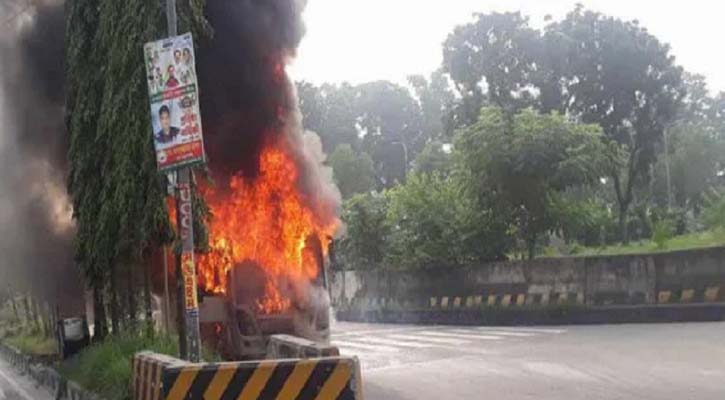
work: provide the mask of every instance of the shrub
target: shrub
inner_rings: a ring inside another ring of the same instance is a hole
[[[662,219],[654,223],[653,228],[652,236],[652,240],[655,244],[657,249],[664,249],[667,247],[667,243],[674,235],[675,229],[674,224],[671,220],[667,219]]]
[[[386,220],[389,201],[385,194],[368,193],[355,195],[344,203],[343,219],[347,227],[346,237],[339,241],[338,255],[344,267],[357,269],[366,268],[374,268],[381,265],[384,258],[389,227]]]
[[[503,258],[512,243],[507,232],[507,220],[499,213],[473,196],[467,188],[454,178],[446,179],[437,174],[411,175],[405,185],[398,186],[389,192],[390,203],[387,218],[390,233],[386,261],[392,265],[407,267],[418,267],[432,265],[458,265]]]
[[[714,191],[705,195],[705,206],[702,212],[701,217],[702,222],[706,228],[713,230],[725,230],[725,195],[721,192]]]
[[[66,361],[61,365],[59,370],[62,375],[107,400],[124,400],[132,398],[129,392],[131,378],[131,361],[135,353],[147,350],[176,357],[178,353],[178,337],[163,334],[152,336],[124,333],[118,335],[109,337],[101,343],[95,344],[83,350],[78,356]],[[202,359],[209,361],[220,361],[218,355],[204,348]]]

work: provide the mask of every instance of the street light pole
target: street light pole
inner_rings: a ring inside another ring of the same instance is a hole
[[[176,258],[177,294],[177,305],[179,313],[179,346],[181,358],[194,362],[199,362],[201,357],[198,305],[196,301],[196,270],[194,262],[193,209],[191,178],[191,170],[187,167],[183,167],[178,173],[175,195],[176,201],[177,229],[181,238],[181,248]],[[166,7],[168,33],[170,37],[177,36],[177,17],[175,0],[167,0]]]
[[[669,125],[664,132],[664,139],[665,165],[666,179],[667,201],[667,208],[669,212],[672,208],[672,201],[671,182],[671,178],[669,156],[669,147],[668,143],[669,129]]]
[[[667,211],[671,211],[673,204],[673,199],[671,181],[670,159],[669,154],[669,137],[670,129],[682,120],[673,121],[673,122],[665,126],[663,138],[664,140],[665,170],[666,176],[667,203]]]

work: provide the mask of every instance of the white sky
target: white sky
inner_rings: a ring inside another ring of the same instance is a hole
[[[349,81],[355,83],[384,79],[404,83],[408,74],[428,74],[440,66],[442,59],[441,44],[456,25],[471,21],[473,12],[508,11],[520,11],[529,16],[532,26],[543,27],[545,15],[550,14],[557,19],[561,18],[579,2],[588,8],[625,19],[636,19],[662,41],[670,44],[679,64],[689,71],[706,75],[711,91],[725,91],[725,27],[725,0],[462,0],[309,0],[305,15],[307,33],[298,52],[298,58],[289,69],[294,79],[311,81],[315,83]]]

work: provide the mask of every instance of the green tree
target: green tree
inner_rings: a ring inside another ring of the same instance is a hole
[[[418,155],[413,163],[414,172],[419,173],[428,173],[428,174],[436,172],[446,177],[450,172],[453,166],[452,157],[451,152],[446,150],[443,144],[437,141],[429,142]]]
[[[358,121],[362,134],[363,148],[370,154],[373,159],[378,177],[384,187],[389,187],[397,183],[404,182],[410,163],[425,144],[425,138],[422,131],[423,121],[420,106],[407,89],[401,86],[385,81],[377,81],[356,86],[357,95]]]
[[[98,171],[107,151],[100,138],[97,129],[99,106],[103,92],[104,80],[96,67],[103,57],[103,52],[98,43],[97,37],[100,17],[98,0],[78,0],[68,4],[67,14],[66,39],[67,97],[66,101],[67,113],[66,122],[70,136],[68,189],[74,206],[74,215],[78,228],[76,238],[76,260],[94,294],[94,309],[96,338],[102,339],[107,332],[103,291],[108,270],[99,260],[100,256],[95,247],[96,231],[96,223],[100,210],[101,204],[98,200],[101,192],[101,181],[98,177]]]
[[[465,114],[460,124],[467,125],[475,121],[485,100],[492,104],[510,112],[532,105],[535,94],[532,84],[534,74],[538,67],[537,60],[540,33],[528,26],[528,19],[519,12],[477,14],[475,22],[457,27],[448,37],[443,47],[444,58],[443,68],[450,75],[462,97]]]
[[[608,142],[618,144],[627,156],[621,168],[611,169],[609,175],[616,195],[622,242],[628,242],[627,216],[634,199],[634,190],[648,181],[650,168],[657,159],[656,149],[662,138],[664,129],[674,119],[684,92],[681,69],[675,65],[668,46],[663,44],[635,21],[624,21],[577,7],[563,20],[549,24],[543,37],[546,49],[558,49],[553,53],[568,55],[559,59],[548,81],[561,85],[558,92],[560,110],[588,124],[599,124]]]
[[[628,241],[627,215],[635,200],[635,190],[647,186],[650,169],[657,157],[657,147],[662,138],[665,127],[673,121],[683,94],[682,70],[675,65],[668,46],[663,44],[635,21],[624,21],[587,10],[579,5],[561,21],[548,23],[543,33],[530,27],[526,18],[517,13],[480,14],[473,23],[458,27],[449,37],[444,46],[444,67],[456,84],[465,109],[466,104],[481,105],[485,97],[490,103],[504,109],[509,117],[518,110],[531,105],[545,113],[556,111],[587,124],[599,124],[603,129],[606,141],[618,144],[627,156],[620,168],[612,168],[607,175],[616,195],[622,241]],[[461,127],[470,124],[477,116],[471,115],[468,121],[459,122]],[[486,88],[486,96],[480,92]]]
[[[356,194],[344,202],[343,219],[347,228],[346,236],[340,242],[339,252],[344,265],[349,268],[358,269],[375,268],[381,266],[385,257],[389,227],[386,220],[388,209],[388,199],[385,194],[372,193]]]
[[[660,157],[654,169],[653,197],[656,203],[663,207],[669,204],[668,195],[672,195],[673,205],[683,210],[690,210],[697,215],[702,207],[705,193],[711,188],[720,185],[719,175],[725,164],[725,137],[721,135],[725,130],[724,120],[718,110],[718,98],[711,97],[704,77],[700,75],[684,74],[684,80],[687,91],[675,122],[670,124],[666,130],[668,147],[661,150],[663,154],[667,151],[667,157]],[[667,166],[670,171],[671,193],[668,193],[667,182]]]
[[[437,70],[427,79],[421,75],[415,75],[408,77],[409,84],[413,87],[414,93],[420,105],[423,119],[423,130],[422,134],[427,142],[449,138],[452,131],[452,108],[455,101],[455,97],[447,77],[442,70]]]
[[[421,267],[447,265],[463,265],[477,262],[503,259],[511,244],[506,227],[506,222],[501,215],[483,203],[458,179],[445,179],[437,174],[412,174],[406,183],[389,190],[390,204],[387,219],[390,230],[386,255],[387,264],[402,267]]]
[[[369,155],[366,152],[356,153],[349,144],[343,144],[338,146],[334,152],[328,157],[328,162],[333,168],[335,182],[338,186],[344,198],[346,199],[357,193],[371,192],[375,184],[375,177],[374,173],[373,162]]]
[[[329,154],[342,144],[347,144],[356,150],[360,150],[360,141],[357,123],[359,115],[356,88],[348,83],[344,83],[339,85],[327,84],[316,86],[308,82],[298,82],[297,87],[304,128],[320,135],[324,151]]]
[[[145,249],[171,240],[171,234],[165,202],[164,178],[157,172],[149,126],[148,100],[142,46],[146,42],[166,36],[163,4],[138,0],[123,2],[82,0],[70,3],[66,30],[68,87],[68,130],[70,134],[69,164],[70,170],[68,184],[78,228],[76,257],[97,297],[96,304],[102,310],[103,299],[101,294],[106,281],[110,284],[111,319],[114,329],[118,333],[119,321],[117,272],[122,262],[128,259],[140,264]],[[191,30],[199,37],[203,26],[203,0],[194,0],[179,5],[180,31]]]
[[[498,108],[488,108],[483,110],[478,122],[460,132],[456,138],[455,147],[462,168],[471,172],[467,183],[482,193],[490,191],[501,197],[510,208],[512,217],[520,239],[526,244],[529,258],[533,258],[537,241],[542,233],[556,229],[551,205],[556,196],[568,188],[596,181],[608,167],[607,147],[602,141],[601,129],[595,125],[582,125],[570,123],[564,118],[555,114],[541,115],[530,109],[517,114],[510,120],[504,111]]]
[[[669,158],[660,157],[655,167],[654,195],[660,205],[667,206],[666,162],[669,162],[672,195],[675,206],[684,209],[688,209],[698,213],[703,203],[703,196],[709,189],[720,185],[720,179],[719,174],[725,164],[725,142],[709,134],[705,128],[696,124],[684,123],[669,129],[669,149],[665,150],[670,152]]]

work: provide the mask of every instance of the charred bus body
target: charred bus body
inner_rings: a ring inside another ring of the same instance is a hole
[[[327,263],[317,236],[311,236],[306,242],[304,251],[310,251],[317,261],[318,271],[314,279],[301,279],[294,275],[271,276],[256,262],[248,260],[234,266],[228,274],[226,294],[220,295],[204,296],[200,304],[200,327],[203,343],[216,350],[227,360],[265,359],[269,337],[276,334],[287,334],[307,339],[320,344],[328,344],[330,332],[330,302],[328,288]],[[260,302],[264,298],[266,285],[274,285],[281,297],[288,305],[280,311],[266,312],[261,309]]]

